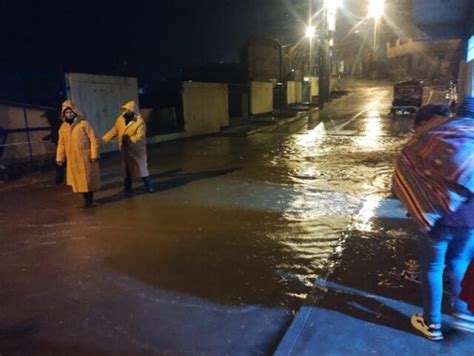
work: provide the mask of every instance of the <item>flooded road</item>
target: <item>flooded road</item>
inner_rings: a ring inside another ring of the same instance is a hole
[[[36,174],[12,183],[0,185],[1,285],[0,295],[10,308],[2,313],[3,323],[18,323],[18,309],[25,319],[37,317],[49,319],[49,333],[59,325],[68,325],[60,336],[69,342],[77,324],[86,323],[88,332],[112,324],[110,343],[121,335],[128,339],[131,329],[144,327],[140,322],[160,299],[157,293],[165,293],[178,303],[185,297],[211,302],[211,312],[227,306],[241,308],[256,305],[272,308],[296,309],[306,298],[315,280],[329,272],[333,263],[344,250],[344,235],[356,216],[359,229],[370,231],[370,220],[381,200],[390,195],[390,179],[395,158],[412,125],[410,117],[392,118],[389,114],[392,91],[390,85],[361,86],[351,95],[334,101],[323,111],[274,131],[262,132],[246,137],[210,137],[160,145],[149,150],[150,169],[156,189],[154,194],[144,193],[140,182],[136,182],[133,198],[122,195],[122,179],[117,155],[102,161],[103,188],[97,195],[97,206],[92,209],[80,209],[82,201],[65,187],[53,186],[51,173]],[[151,335],[137,342],[146,350],[154,350]],[[174,350],[171,345],[160,350]]]

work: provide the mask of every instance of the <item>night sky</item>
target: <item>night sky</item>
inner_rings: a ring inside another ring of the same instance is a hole
[[[3,51],[0,55],[0,63],[33,66],[59,67],[97,71],[106,70],[119,70],[125,67],[142,76],[157,78],[175,75],[181,67],[191,64],[214,62],[237,62],[243,44],[250,37],[262,37],[279,38],[284,42],[291,41],[304,31],[304,26],[292,15],[282,0],[237,0],[125,1],[121,0],[109,1],[19,1],[1,0],[0,7],[3,19],[0,23],[0,34]],[[307,8],[307,1],[293,1],[296,7],[301,4]]]
[[[0,0],[0,9],[2,16],[0,23],[0,39],[2,46],[0,53],[0,80],[9,85],[8,89],[0,87],[0,101],[5,96],[15,96],[15,91],[22,94],[24,102],[36,102],[35,93],[28,93],[40,85],[46,87],[56,81],[50,74],[70,71],[109,74],[121,74],[136,75],[142,81],[178,80],[183,67],[198,64],[226,62],[238,62],[242,46],[251,37],[260,37],[278,39],[284,44],[296,43],[304,33],[308,10],[308,0],[230,0],[126,1],[120,0],[42,1]]]

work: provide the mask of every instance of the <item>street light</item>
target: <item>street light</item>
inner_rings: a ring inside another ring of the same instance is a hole
[[[378,70],[377,53],[377,27],[381,18],[383,17],[384,13],[385,4],[385,0],[369,0],[368,17],[374,18],[374,27],[373,34],[374,32],[373,48],[373,52],[372,56],[375,63],[374,77],[377,77]]]
[[[310,39],[314,38],[316,35],[316,28],[313,26],[307,26],[306,30],[306,34],[305,36]]]
[[[380,19],[384,14],[385,2],[384,0],[369,0],[368,15],[368,16],[373,18],[376,20]]]
[[[324,3],[324,7],[327,8],[333,8],[338,9],[336,8],[342,7],[343,3],[343,0],[325,0]]]

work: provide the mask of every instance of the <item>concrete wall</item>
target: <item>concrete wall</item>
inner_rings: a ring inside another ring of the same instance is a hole
[[[53,157],[55,153],[55,145],[49,142],[40,142],[42,138],[50,133],[49,126],[46,120],[39,117],[47,110],[53,110],[55,109],[30,106],[18,104],[0,104],[0,127],[8,131],[6,145],[8,146],[0,147],[0,162],[14,160],[27,160],[41,156],[48,156]]]
[[[311,96],[314,97],[319,95],[319,87],[318,82],[319,84],[319,78],[317,77],[310,77],[311,92]]]
[[[387,53],[388,73],[393,80],[403,80],[416,78],[430,80],[434,79],[446,82],[448,82],[456,77],[459,64],[463,54],[463,45],[462,40],[414,41],[410,39],[404,42],[397,41],[394,43],[387,43]]]
[[[280,58],[280,46],[277,41],[266,39],[254,39],[249,42],[246,48],[244,61],[245,61],[248,67],[248,75],[250,81],[268,81],[274,79],[278,80],[280,75],[280,64],[282,67],[282,72],[286,73],[286,61],[284,58]]]
[[[302,83],[300,82],[288,81],[287,84],[287,104],[291,104],[298,103],[302,102]]]
[[[387,58],[391,58],[403,56],[423,53],[423,54],[427,53],[432,56],[439,53],[445,54],[446,53],[451,53],[457,51],[462,44],[462,40],[449,40],[427,41],[414,41],[411,39],[409,39],[405,42],[401,43],[400,40],[396,40],[395,46],[391,46],[387,43]]]
[[[120,107],[126,102],[133,100],[137,103],[139,102],[137,80],[136,78],[128,77],[97,75],[73,73],[66,73],[66,81],[68,88],[68,97],[73,100],[91,123],[96,131],[97,136],[101,136],[107,132],[113,125],[116,119],[120,114]],[[106,151],[117,150],[116,145],[111,145],[103,146],[102,150]]]
[[[273,111],[273,83],[265,82],[257,82],[253,81],[250,85],[250,93],[251,97],[250,102],[250,113],[253,115],[257,115],[261,114],[270,113]]]
[[[202,135],[220,132],[221,128],[229,125],[228,93],[228,89],[226,84],[192,82],[184,82],[182,94],[185,131],[191,136]]]

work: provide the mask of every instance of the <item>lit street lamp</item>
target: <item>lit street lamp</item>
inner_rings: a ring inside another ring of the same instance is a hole
[[[377,61],[377,27],[380,20],[383,17],[385,8],[385,0],[369,0],[368,17],[373,18],[374,20],[374,28],[373,51],[373,60]],[[374,75],[377,76],[378,68],[378,63],[376,62],[375,65],[375,71]]]
[[[316,35],[316,28],[313,26],[309,26],[306,28],[306,32],[305,36],[310,39],[313,39]]]
[[[385,1],[383,0],[369,0],[368,15],[369,17],[373,18],[377,21],[383,16],[384,12],[385,5]]]

